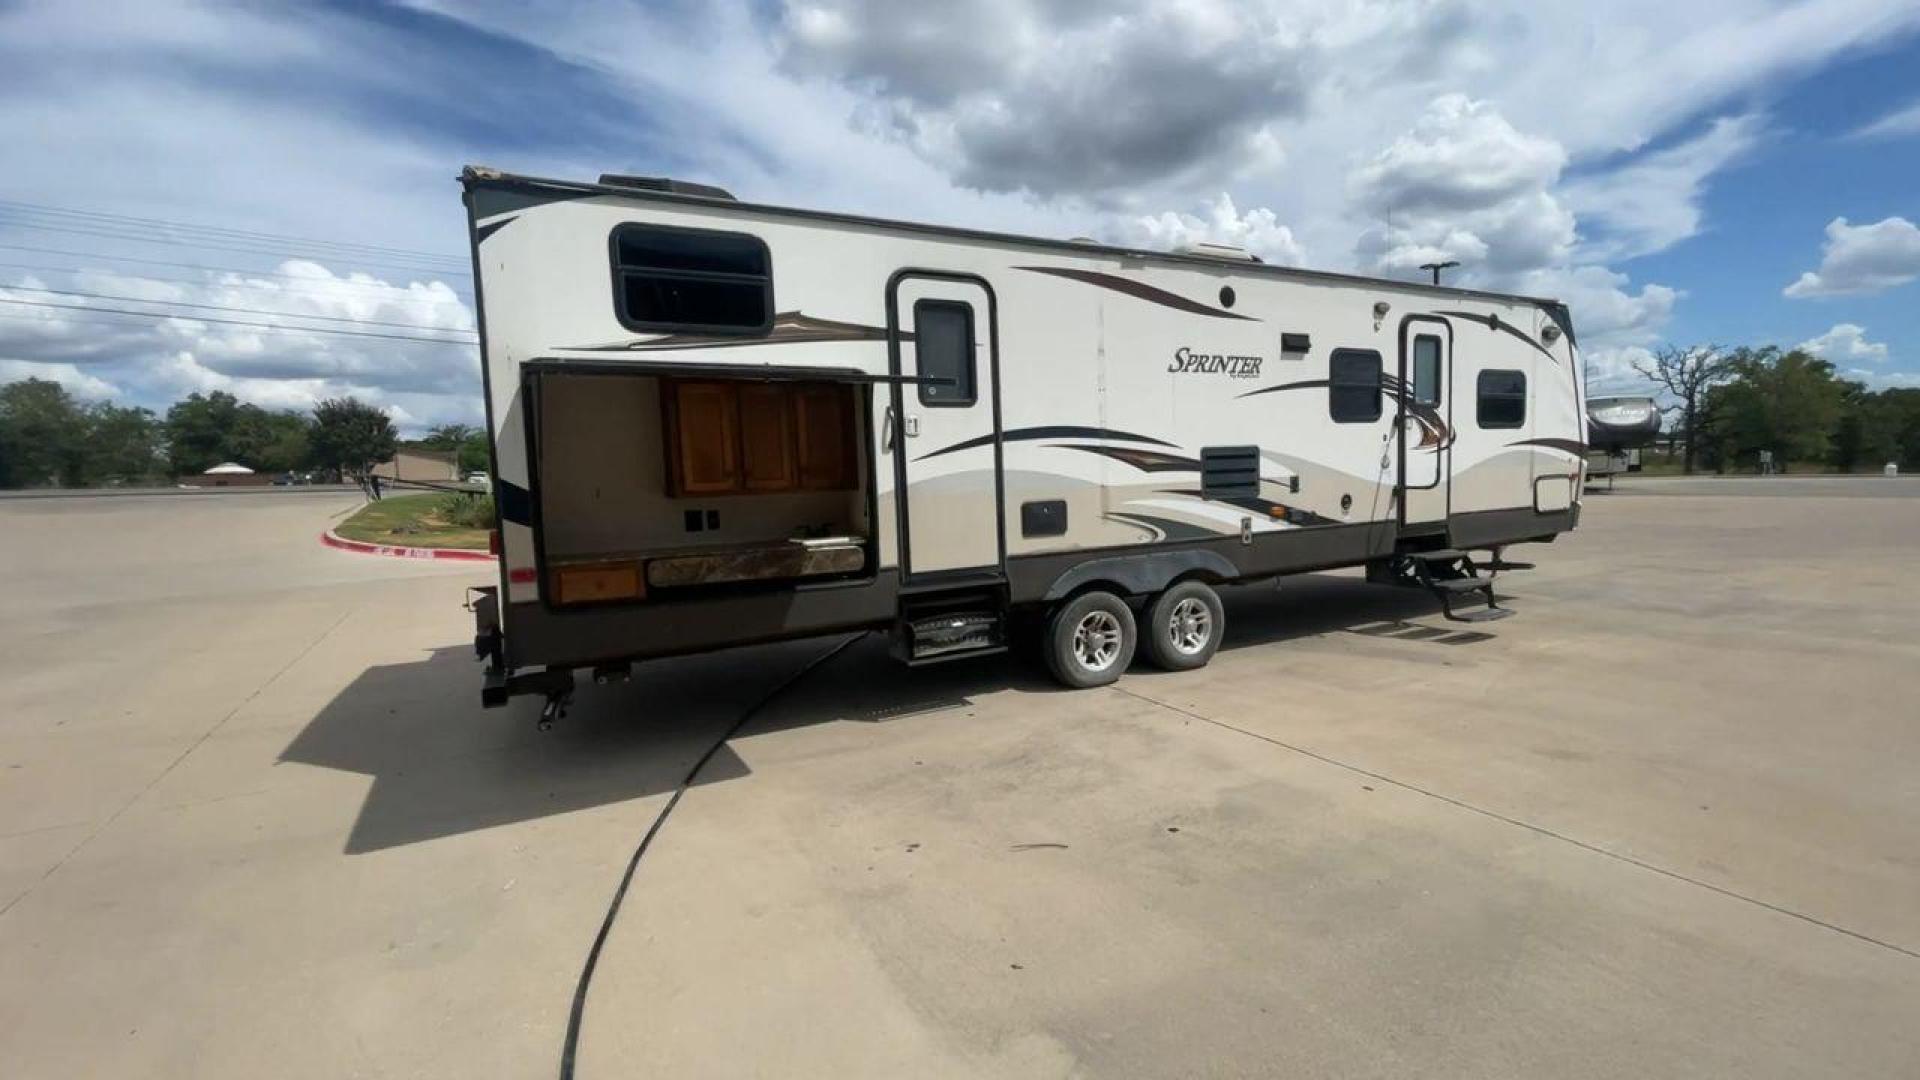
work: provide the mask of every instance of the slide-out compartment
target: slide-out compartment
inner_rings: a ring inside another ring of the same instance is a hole
[[[660,600],[718,589],[785,588],[797,583],[867,577],[874,567],[865,425],[870,389],[843,382],[654,375],[542,373],[535,394],[536,483],[547,598],[556,605]]]

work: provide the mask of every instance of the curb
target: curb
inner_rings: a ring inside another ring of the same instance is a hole
[[[340,536],[331,529],[322,533],[319,538],[323,545],[355,553],[415,559],[450,561],[495,562],[494,556],[483,551],[465,549],[429,548],[398,545],[383,545],[348,539]]]

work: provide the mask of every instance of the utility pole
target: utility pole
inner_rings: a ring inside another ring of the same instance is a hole
[[[1461,264],[1456,260],[1443,261],[1423,264],[1419,267],[1432,273],[1432,282],[1435,286],[1440,284],[1440,275],[1442,270],[1456,267]]]

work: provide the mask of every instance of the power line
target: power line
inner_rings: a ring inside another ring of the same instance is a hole
[[[308,276],[265,270],[207,265],[207,264],[143,258],[99,252],[81,252],[24,245],[0,243],[0,249],[76,258],[109,260],[115,262],[176,267],[214,273],[228,273],[262,277],[270,277],[311,284],[325,284],[331,287],[378,289],[412,293],[408,287],[381,283],[361,282],[331,278],[324,281]],[[470,286],[448,286],[455,293],[470,292]],[[471,275],[462,274],[450,276],[467,277]]]
[[[194,225],[180,221],[166,221],[157,217],[135,217],[126,213],[108,213],[94,209],[70,209],[0,197],[0,207],[35,213],[134,225],[255,240],[291,240],[297,244],[396,256],[416,256],[454,263],[465,263],[465,259],[440,252],[427,252],[418,248],[396,248],[382,244],[358,244],[349,240],[323,240],[309,236],[291,236],[285,233],[258,233],[249,229],[228,229],[222,225]]]
[[[40,230],[162,246],[227,251],[255,255],[312,259],[316,261],[332,260],[338,262],[354,261],[358,265],[382,268],[395,271],[427,274],[440,272],[454,277],[457,272],[449,268],[400,263],[387,260],[376,261],[338,252],[300,252],[283,249],[199,241],[174,237],[155,237],[134,235],[124,231],[103,231],[34,223],[0,218],[0,227]]]
[[[196,278],[89,268],[81,268],[0,261],[0,268],[48,272],[72,276],[93,275],[109,276],[121,282],[192,285],[209,288],[244,288],[248,285],[209,281],[203,278]],[[459,306],[458,302],[440,298],[422,297],[405,289],[391,286],[335,281],[333,286],[388,290],[400,295],[375,299],[380,303],[413,303],[430,307]],[[276,295],[325,297],[333,295],[328,288],[303,289],[290,285],[273,285]],[[0,285],[0,288],[25,288],[21,286]]]
[[[32,307],[140,317],[154,319],[172,319],[246,327],[271,332],[399,340],[471,347],[475,342],[412,335],[296,327],[204,316],[175,313],[157,313],[83,305],[70,305],[40,301],[18,300],[0,298],[0,303]]]
[[[29,292],[83,298],[158,305],[165,305],[226,312],[325,321],[367,326],[378,326],[472,335],[474,331],[462,328],[433,326],[419,323],[395,322],[339,316],[316,315],[280,310],[264,309],[95,293],[83,291],[0,285],[0,291]]]

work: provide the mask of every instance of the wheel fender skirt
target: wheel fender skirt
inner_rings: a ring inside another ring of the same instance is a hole
[[[1074,566],[1055,579],[1043,597],[1050,601],[1066,596],[1087,583],[1096,581],[1113,582],[1129,594],[1138,595],[1159,592],[1177,578],[1197,570],[1204,571],[1220,580],[1230,581],[1240,576],[1240,571],[1224,556],[1209,550],[1182,550],[1114,556],[1092,559]]]

